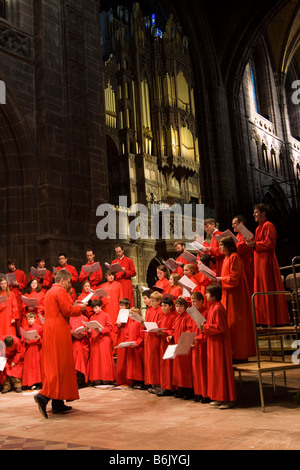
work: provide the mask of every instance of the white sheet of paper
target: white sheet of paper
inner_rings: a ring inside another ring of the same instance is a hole
[[[103,289],[101,288],[97,289],[94,289],[96,290],[91,289],[88,291],[97,297],[101,297],[100,298],[105,296],[109,294]]]
[[[197,257],[191,253],[187,251],[186,251],[184,252],[180,255],[180,256],[190,263],[196,263],[197,261]]]
[[[96,262],[90,265],[86,264],[87,265],[82,265],[82,270],[87,273],[93,273],[100,270],[100,263],[98,262]]]
[[[196,323],[203,323],[207,320],[204,317],[198,310],[195,306],[192,306],[186,309],[187,312]]]
[[[182,332],[180,337],[178,343],[176,350],[176,355],[186,355],[188,354],[197,334],[196,332]]]
[[[168,345],[163,356],[163,359],[174,359],[176,355],[176,350],[177,346],[176,344],[174,345]]]
[[[89,293],[85,298],[83,298],[80,302],[87,304],[94,294],[94,292]]]
[[[238,240],[234,234],[228,229],[223,232],[223,233],[218,235],[214,235],[214,238],[219,242],[223,237],[227,237],[229,236],[233,239],[235,243],[238,243]]]
[[[236,227],[240,233],[244,236],[245,240],[251,240],[254,236],[252,232],[247,229],[243,223],[239,223]]]
[[[92,329],[102,329],[104,328],[99,322],[94,320],[95,321],[85,322],[87,321],[82,321],[82,322],[87,328]]]
[[[35,307],[39,306],[39,303],[37,299],[35,298],[29,298],[25,296],[22,295],[21,298],[22,301],[27,305],[31,307]]]
[[[0,371],[3,371],[6,363],[7,362],[7,358],[5,357],[0,357]]]
[[[120,345],[114,347],[114,349],[123,348],[125,348],[135,345],[135,341],[130,341],[126,342],[122,342],[118,344]]]
[[[190,293],[196,287],[197,287],[195,283],[189,279],[185,274],[179,281],[179,284]]]
[[[38,335],[36,330],[32,330],[28,331],[24,330],[21,326],[20,329],[21,336],[28,340],[37,339]]]
[[[213,281],[217,280],[216,279],[216,273],[212,270],[202,263],[200,263],[198,267],[199,271],[200,272],[204,274],[207,277]]]
[[[87,330],[86,329],[85,326],[81,326],[76,329],[75,330],[71,330],[71,334],[78,334],[83,332]]]
[[[172,258],[170,258],[165,261],[162,262],[172,271],[175,271],[178,267],[178,265],[174,259]]]
[[[154,332],[163,331],[163,328],[158,327],[157,323],[155,322],[144,322],[144,323],[146,330],[144,331],[149,332]]]
[[[46,268],[42,268],[38,269],[33,267],[31,267],[30,272],[33,277],[36,277],[41,278],[45,277],[47,273],[47,269]]]
[[[209,251],[209,247],[206,247],[202,244],[195,241],[189,244],[190,249],[194,249],[202,253],[207,253],[205,252]]]
[[[11,273],[7,273],[6,275],[7,281],[9,285],[12,284],[13,281],[16,281],[16,278],[14,273],[13,272]]]
[[[45,317],[43,315],[39,314],[38,315],[42,325],[44,325],[45,321]]]
[[[136,321],[140,322],[140,323],[144,321],[143,317],[136,312],[132,312],[130,315],[130,319],[131,318]]]
[[[120,309],[118,315],[116,323],[127,323],[129,315],[130,310],[128,309]]]
[[[110,264],[106,262],[104,263],[106,267],[110,270],[114,272],[121,272],[122,270],[122,269],[121,265],[117,262],[116,263]]]

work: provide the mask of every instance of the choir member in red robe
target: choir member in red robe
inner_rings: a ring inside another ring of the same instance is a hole
[[[76,317],[70,317],[69,321],[71,330],[72,338],[72,343],[73,353],[75,368],[77,379],[78,388],[82,388],[87,385],[88,381],[89,373],[89,355],[90,349],[89,336],[86,328],[84,326],[83,321],[87,321],[87,317],[83,314]],[[83,331],[82,328],[85,328]]]
[[[93,314],[90,318],[90,321],[97,321],[101,326],[100,328],[92,329],[90,332],[90,350],[89,373],[89,380],[95,385],[101,384],[102,382],[109,383],[114,382],[116,378],[116,373],[112,350],[111,340],[109,335],[112,330],[112,325],[110,316],[101,310],[102,302],[99,298],[99,300],[92,300],[91,305],[93,310]]]
[[[7,274],[9,276],[14,274],[15,278],[12,282],[8,281],[11,290],[15,295],[18,306],[19,314],[19,318],[16,322],[17,334],[19,331],[19,327],[22,316],[22,303],[21,298],[23,290],[27,285],[27,278],[25,273],[21,270],[16,267],[16,261],[14,258],[10,258],[7,262],[8,271]]]
[[[129,299],[130,303],[133,308],[134,304],[134,299],[133,288],[131,279],[136,276],[136,270],[132,259],[124,255],[124,250],[122,246],[116,246],[115,251],[117,258],[112,261],[112,264],[119,263],[122,268],[122,271],[116,273],[116,281],[120,282],[122,286],[123,292],[124,297]]]
[[[60,253],[58,256],[58,260],[59,264],[56,268],[57,271],[59,271],[63,269],[67,270],[71,275],[71,283],[73,287],[79,280],[79,277],[75,267],[71,265],[68,264],[68,259],[66,254],[64,253]]]
[[[41,359],[42,338],[43,328],[41,325],[36,322],[37,315],[33,312],[30,312],[26,314],[27,325],[24,324],[23,327],[25,331],[31,331],[35,330],[37,333],[37,337],[33,339],[29,340],[22,337],[21,340],[24,346],[24,360],[22,380],[22,386],[30,387],[34,389],[38,387],[41,388],[42,382]]]
[[[126,349],[127,353],[126,358],[126,382],[132,384],[132,388],[139,389],[143,389],[144,387],[144,330],[142,324],[131,317],[132,313],[135,312],[141,316],[141,310],[134,307],[130,309],[129,317],[126,326],[126,340],[124,341],[134,342],[135,344],[127,348]]]
[[[174,272],[178,274],[181,278],[183,275],[183,269],[184,265],[188,262],[181,256],[186,250],[184,241],[178,240],[176,242],[175,240],[174,246],[176,253],[176,255],[175,260],[178,265],[178,267]]]
[[[216,271],[217,275],[220,275],[224,258],[224,257],[220,251],[219,247],[219,243],[215,237],[217,235],[219,235],[223,233],[217,229],[215,219],[209,218],[211,219],[205,219],[204,224],[204,228],[208,235],[212,236],[211,237],[209,249],[207,247],[207,250],[211,256],[213,256],[216,260]]]
[[[0,278],[0,296],[1,300],[0,307],[0,335],[9,335],[16,336],[17,333],[16,328],[16,323],[19,319],[19,312],[17,303],[16,298],[14,292],[10,290],[6,278]]]
[[[192,331],[197,333],[194,344],[192,348],[192,369],[193,377],[194,401],[199,402],[206,403],[210,401],[207,394],[207,338],[201,331],[194,320],[192,324],[193,326]],[[191,294],[191,301],[193,306],[202,314],[204,318],[207,318],[208,310],[204,306],[204,298],[201,292],[195,292]]]
[[[155,332],[145,332],[144,343],[144,383],[149,387],[148,390],[151,393],[156,393],[157,389],[159,389],[160,379],[160,336]],[[145,322],[155,322],[159,326],[160,321],[163,314],[161,307],[162,294],[154,291],[150,296],[150,307],[146,311],[145,318]]]
[[[78,296],[77,300],[80,301],[82,301],[90,294],[91,286],[89,281],[85,281],[82,286],[82,291]],[[93,295],[90,300],[87,304],[86,306],[86,310],[83,313],[83,315],[87,317],[89,319],[93,312],[91,305],[90,305],[92,300],[99,299],[99,296],[95,295]]]
[[[117,335],[114,329],[117,320],[120,307],[119,305],[121,300],[124,296],[123,295],[123,291],[122,284],[115,280],[116,274],[109,270],[105,273],[106,282],[101,285],[101,288],[105,290],[108,294],[105,298],[105,303],[102,307],[102,310],[110,315],[113,327],[113,329],[110,335],[112,341],[112,345],[113,349],[117,344]]]
[[[157,287],[164,290],[160,293],[163,295],[167,293],[170,293],[171,289],[171,286],[169,281],[167,277],[168,275],[168,271],[166,266],[164,265],[159,265],[157,268],[157,282],[156,282],[154,287]]]
[[[237,250],[234,240],[230,237],[225,237],[220,240],[220,250],[225,256],[220,277],[216,277],[222,286],[222,303],[227,313],[227,320],[230,332],[233,360],[241,362],[247,361],[250,356],[255,356],[256,352],[255,341],[253,315],[251,305],[251,301],[245,277],[243,264]]]
[[[237,247],[237,251],[243,263],[244,268],[244,272],[247,283],[248,288],[250,297],[251,297],[254,291],[254,264],[253,249],[248,246],[244,237],[238,230],[237,225],[241,224],[245,225],[245,218],[240,215],[233,217],[232,223],[232,227],[235,233],[235,235],[238,240]]]
[[[181,276],[177,273],[176,274],[175,272],[171,274],[169,280],[171,287],[170,294],[173,295],[175,299],[182,295],[182,290],[183,292],[182,286],[180,286],[179,281]],[[182,272],[183,274],[183,269]]]
[[[126,348],[119,348],[115,351],[117,351],[117,356],[116,379],[116,385],[128,384],[126,377],[126,363],[127,353]],[[126,329],[126,323],[117,322],[114,326],[114,330],[117,336],[117,345],[122,342],[126,341],[127,334]],[[131,306],[128,298],[122,298],[119,305],[120,309],[130,309]]]
[[[195,279],[198,283],[200,287],[200,291],[203,296],[204,300],[204,302],[203,306],[206,310],[208,306],[205,295],[206,293],[206,287],[212,283],[213,281],[205,275],[200,271],[199,272],[195,274]],[[201,254],[203,255],[199,256],[198,267],[202,263],[210,269],[216,273],[215,268],[216,270],[216,262],[215,258],[208,254]]]
[[[164,360],[163,357],[166,350],[168,346],[167,337],[171,335],[173,330],[174,322],[177,316],[173,301],[169,298],[163,298],[161,302],[161,307],[163,314],[160,319],[159,323],[159,327],[164,329],[160,334],[160,389],[157,390],[156,395],[160,397],[173,395],[172,375],[173,369],[173,360]]]
[[[173,388],[178,390],[174,394],[175,398],[192,399],[194,394],[193,387],[192,360],[192,352],[190,351],[187,355],[177,356],[173,359]],[[167,339],[168,343],[175,342],[173,343],[178,344],[180,337],[183,332],[192,332],[193,328],[192,320],[190,316],[186,311],[188,304],[187,300],[183,298],[178,298],[175,302],[175,307],[177,314],[173,326],[172,335],[168,336]]]
[[[20,340],[18,337],[10,335],[4,335],[0,337],[0,341],[3,341],[5,346],[5,356],[7,360],[3,371],[0,371],[0,384],[3,384],[2,394],[9,392],[11,389],[11,385],[13,385],[15,391],[18,393],[22,392],[22,385],[21,381],[23,369],[23,365],[24,351]]]
[[[33,275],[30,271],[29,276],[29,281],[32,279],[37,279],[41,285],[43,292],[46,293],[51,287],[53,283],[53,276],[50,271],[45,268],[46,264],[44,258],[38,257],[35,261],[36,269],[38,270],[42,270],[46,269],[46,271],[45,275],[39,274]]]
[[[193,289],[193,293],[195,291],[201,292],[201,288],[197,280],[195,275],[196,273],[196,269],[197,269],[195,265],[190,263],[185,265],[184,266],[183,271],[184,275],[188,277],[190,281],[191,281],[196,285]],[[186,299],[189,300],[191,299]]]
[[[230,335],[229,328],[227,322],[227,314],[221,302],[222,294],[222,289],[220,285],[212,284],[207,287],[206,296],[210,304],[206,322],[199,325],[200,329],[207,337],[207,393],[211,400],[210,405],[217,406],[222,409],[232,408],[236,400],[236,392],[233,368],[232,359]]]
[[[247,241],[248,246],[254,249],[254,292],[263,292],[284,291],[284,287],[282,281],[278,262],[275,251],[276,245],[277,235],[275,227],[268,219],[268,215],[270,211],[269,206],[262,203],[256,205],[254,209],[254,216],[255,220],[258,224],[255,234],[254,241]],[[276,326],[290,324],[289,314],[285,295],[276,295],[272,296],[260,295],[255,296],[255,307],[257,324],[262,325]]]
[[[68,293],[68,290],[71,284],[71,274],[65,270],[60,270],[55,277],[55,283],[47,293],[45,297],[45,320],[43,332],[42,357],[42,389],[34,398],[42,414],[46,419],[48,416],[46,410],[47,403],[52,399],[52,409],[53,413],[59,413],[72,409],[64,404],[64,400],[72,401],[79,398],[73,354],[72,343],[69,321],[69,317],[78,316],[86,309],[85,305],[74,305]]]
[[[25,293],[23,297],[25,297],[28,299],[36,299],[39,305],[35,306],[28,306],[23,299],[22,304],[22,316],[21,325],[23,328],[27,324],[26,320],[26,316],[28,312],[36,312],[36,320],[37,324],[42,325],[39,315],[44,317],[44,301],[45,295],[39,282],[39,281],[33,278],[29,282],[27,288],[27,293]]]
[[[87,272],[84,270],[84,266],[91,266],[96,263],[95,262],[95,255],[93,250],[91,249],[90,249],[86,251],[87,263],[83,266],[82,266],[79,277],[79,281],[83,284],[84,282],[88,280],[90,282],[91,288],[95,290],[96,289],[100,288],[100,286],[103,276],[101,265],[99,270],[92,272]]]

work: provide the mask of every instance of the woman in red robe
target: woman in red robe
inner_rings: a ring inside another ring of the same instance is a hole
[[[237,226],[241,223],[241,224],[245,225],[245,220],[243,216],[239,215],[233,218],[232,223],[232,227],[235,233],[235,235],[238,240],[237,247],[237,251],[240,256],[244,266],[244,272],[247,283],[248,288],[250,297],[251,297],[254,291],[254,264],[253,249],[248,246],[244,237],[238,230]]]
[[[244,275],[244,270],[242,261],[238,254],[234,240],[230,237],[225,237],[220,240],[220,250],[225,256],[222,267],[221,276],[216,278],[222,285],[222,303],[227,313],[227,319],[230,332],[233,360],[240,361],[247,361],[250,356],[256,356],[254,328],[253,316],[247,284]]]
[[[112,325],[110,316],[101,310],[102,302],[100,299],[91,301],[91,306],[93,310],[93,315],[91,316],[89,321],[97,321],[101,326],[101,328],[91,329],[90,334],[90,350],[89,373],[89,380],[97,386],[100,382],[113,382],[116,378],[116,373],[112,351],[112,347],[110,337],[109,335],[112,330]]]
[[[71,275],[65,270],[61,270],[56,274],[55,283],[45,296],[45,320],[43,334],[42,357],[42,389],[34,398],[38,405],[40,411],[46,419],[48,416],[46,410],[47,403],[52,399],[52,409],[54,413],[68,412],[70,408],[64,404],[64,400],[75,400],[79,398],[73,354],[72,343],[69,321],[69,317],[74,316],[79,316],[84,309],[85,311],[85,305],[74,305],[67,291],[71,284]]]
[[[178,390],[173,396],[180,398],[187,399],[193,398],[193,385],[192,362],[192,353],[190,350],[189,354],[182,356],[176,356],[173,360],[173,388]],[[182,332],[192,332],[193,328],[192,319],[186,311],[188,307],[188,302],[183,298],[178,298],[175,302],[175,307],[177,314],[177,316],[174,322],[172,334],[166,339],[170,343],[173,341],[177,345]]]
[[[113,327],[113,329],[110,335],[112,342],[112,347],[117,346],[117,336],[114,330],[114,326],[117,320],[120,307],[120,301],[123,297],[123,289],[121,284],[115,280],[115,273],[109,270],[105,273],[106,282],[101,285],[101,288],[105,290],[108,294],[105,298],[105,304],[102,305],[102,310],[110,315]]]
[[[201,330],[207,337],[207,393],[212,401],[210,405],[218,406],[222,409],[231,408],[236,400],[236,392],[233,368],[229,327],[227,323],[226,312],[220,301],[222,296],[222,288],[217,285],[213,284],[207,287],[206,297],[210,304],[206,322],[199,325]]]
[[[282,282],[281,275],[275,251],[276,246],[277,234],[274,226],[267,218],[270,208],[264,204],[257,204],[254,209],[254,214],[255,221],[259,224],[256,230],[254,241],[247,241],[247,245],[254,249],[254,292],[266,292],[283,291],[285,290]],[[255,299],[256,323],[262,325],[275,326],[291,324],[285,295],[257,295]]]
[[[23,328],[27,325],[26,316],[28,312],[36,312],[36,320],[37,324],[42,325],[39,315],[44,316],[44,303],[45,295],[39,282],[34,278],[29,281],[28,286],[28,292],[24,294],[24,297],[31,299],[36,299],[39,305],[35,306],[31,306],[27,305],[25,300],[22,301],[22,318],[21,325]]]
[[[171,287],[170,294],[174,296],[175,300],[180,296],[182,295],[182,288],[179,283],[180,278],[181,276],[177,273],[172,273],[170,276],[169,280]],[[183,269],[182,272],[183,274]]]
[[[6,278],[0,278],[0,296],[3,300],[0,304],[0,335],[9,335],[16,336],[16,321],[19,320],[19,313],[17,301],[13,292],[9,288]]]
[[[22,342],[24,346],[24,362],[22,380],[22,386],[25,386],[33,388],[40,386],[42,382],[41,359],[42,338],[43,328],[40,324],[36,322],[36,315],[33,311],[26,314],[27,325],[23,327],[25,331],[30,331],[35,330],[37,333],[37,338],[29,340],[22,337]]]
[[[170,293],[171,289],[171,286],[169,281],[167,277],[168,273],[167,267],[163,265],[161,265],[157,267],[157,277],[158,279],[156,283],[155,282],[155,287],[157,287],[164,290],[160,293],[163,295],[167,293]]]
[[[125,341],[135,342],[134,346],[127,347],[126,364],[126,382],[132,384],[133,388],[138,389],[143,389],[144,379],[144,333],[144,329],[141,323],[131,318],[131,314],[135,312],[141,316],[140,310],[136,308],[132,308],[130,311],[128,320],[126,326],[126,337]]]

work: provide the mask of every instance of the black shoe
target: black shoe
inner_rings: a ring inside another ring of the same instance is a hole
[[[200,395],[195,395],[193,399],[194,402],[200,402],[201,401],[203,397]]]
[[[201,403],[203,403],[204,404],[212,402],[210,401],[212,400],[208,397],[203,397],[202,399],[201,397],[201,401],[200,399]]]
[[[34,399],[37,404],[38,404],[39,410],[43,416],[43,417],[47,419],[48,417],[46,410],[47,403],[45,402],[39,394],[38,394],[34,396]]]
[[[163,389],[159,391],[155,394],[160,397],[165,396],[169,396],[173,395],[173,394],[171,390]]]
[[[52,409],[53,414],[57,414],[67,412],[71,410],[72,410],[72,406],[62,405],[61,407]]]

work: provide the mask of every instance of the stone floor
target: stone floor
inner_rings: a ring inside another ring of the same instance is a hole
[[[145,391],[134,390],[126,387],[104,388],[88,387],[80,390],[80,400],[72,402],[73,410],[66,415],[52,415],[50,405],[48,420],[42,417],[33,398],[32,391],[19,394],[12,392],[0,396],[0,413],[1,419],[0,442],[0,450],[107,450],[109,455],[115,455],[114,451],[184,451],[209,450],[300,450],[300,404],[295,404],[295,396],[300,384],[300,370],[288,372],[287,388],[283,388],[282,373],[276,375],[276,395],[274,396],[270,378],[264,377],[265,414],[261,411],[258,383],[254,377],[244,376],[242,390],[237,381],[238,400],[235,408],[228,410],[218,410],[209,405],[167,397],[158,397]]]

